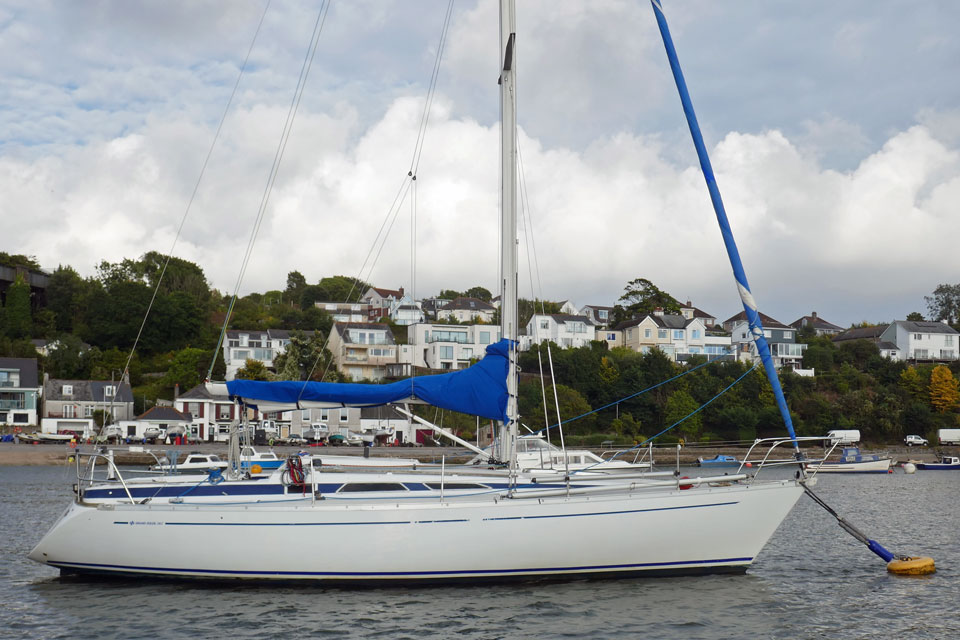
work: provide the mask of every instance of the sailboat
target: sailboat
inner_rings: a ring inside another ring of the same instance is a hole
[[[797,479],[762,481],[743,473],[695,479],[614,477],[573,482],[568,477],[545,483],[517,468],[517,345],[516,34],[513,1],[502,0],[500,41],[502,126],[501,342],[488,346],[485,358],[469,369],[378,386],[320,383],[234,381],[210,387],[242,405],[267,411],[320,406],[370,406],[395,402],[420,402],[496,420],[501,424],[499,459],[509,463],[505,481],[479,475],[369,473],[343,476],[336,490],[318,490],[315,481],[284,484],[303,491],[299,500],[251,503],[193,503],[182,500],[119,500],[95,504],[78,497],[29,554],[29,558],[69,573],[184,579],[241,579],[255,582],[310,581],[328,584],[412,584],[745,572],[804,491]],[[321,538],[337,543],[338,553],[302,554],[302,545],[267,542]]]

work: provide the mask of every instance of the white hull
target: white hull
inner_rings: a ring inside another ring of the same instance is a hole
[[[30,553],[30,558],[68,572],[212,579],[238,578],[257,581],[306,580],[342,583],[440,582],[600,576],[613,577],[641,574],[677,574],[745,571],[803,492],[794,481],[761,484],[637,491],[633,493],[529,499],[495,499],[490,495],[475,500],[416,504],[376,501],[348,504],[321,500],[313,504],[244,506],[155,504],[73,505]],[[324,540],[328,549],[335,545],[338,553],[303,553],[305,536]]]
[[[861,462],[825,462],[822,464],[808,464],[806,469],[820,473],[886,473],[890,468],[892,459],[886,458],[884,459],[863,461]]]

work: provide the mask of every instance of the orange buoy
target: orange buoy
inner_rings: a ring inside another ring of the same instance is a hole
[[[926,575],[934,573],[936,570],[934,560],[929,557],[898,557],[888,563],[887,568],[888,572],[900,575]]]

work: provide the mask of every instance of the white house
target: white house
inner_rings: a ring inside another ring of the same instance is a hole
[[[423,322],[425,317],[420,303],[412,299],[405,295],[393,302],[389,309],[389,317],[391,321],[398,325],[405,326]]]
[[[371,305],[367,303],[349,303],[327,302],[318,301],[313,304],[327,313],[332,318],[333,322],[368,322],[371,318]],[[377,320],[380,316],[378,316],[372,320]]]
[[[587,346],[592,341],[596,339],[596,329],[586,316],[562,314],[534,314],[526,326],[526,334],[520,345],[522,349],[527,349],[534,344],[539,344],[546,341],[551,341],[562,347],[578,347]]]
[[[434,369],[459,369],[468,367],[471,360],[483,358],[487,346],[500,341],[500,327],[486,324],[466,325],[456,325],[419,323],[408,326],[408,344],[401,349],[399,361],[413,366]]]
[[[223,349],[224,360],[226,365],[226,380],[233,380],[238,370],[244,367],[247,358],[262,362],[267,368],[272,368],[274,359],[279,354],[285,351],[290,342],[290,330],[271,329],[269,330],[233,330],[227,331]]]
[[[894,321],[880,334],[880,343],[892,343],[897,346],[898,358],[909,361],[949,362],[958,359],[958,341],[960,341],[960,333],[945,323],[932,321]]]
[[[495,314],[495,307],[491,304],[477,298],[465,297],[461,297],[455,299],[449,303],[440,308],[437,313],[438,320],[455,320],[458,322],[492,322]]]
[[[575,315],[586,316],[593,325],[600,327],[609,327],[613,319],[614,308],[609,306],[585,305]]]

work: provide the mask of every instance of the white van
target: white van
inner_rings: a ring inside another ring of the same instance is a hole
[[[956,445],[960,444],[960,429],[938,429],[938,440],[940,445]]]
[[[824,442],[824,446],[843,445],[853,445],[860,442],[861,435],[859,430],[830,430]]]

